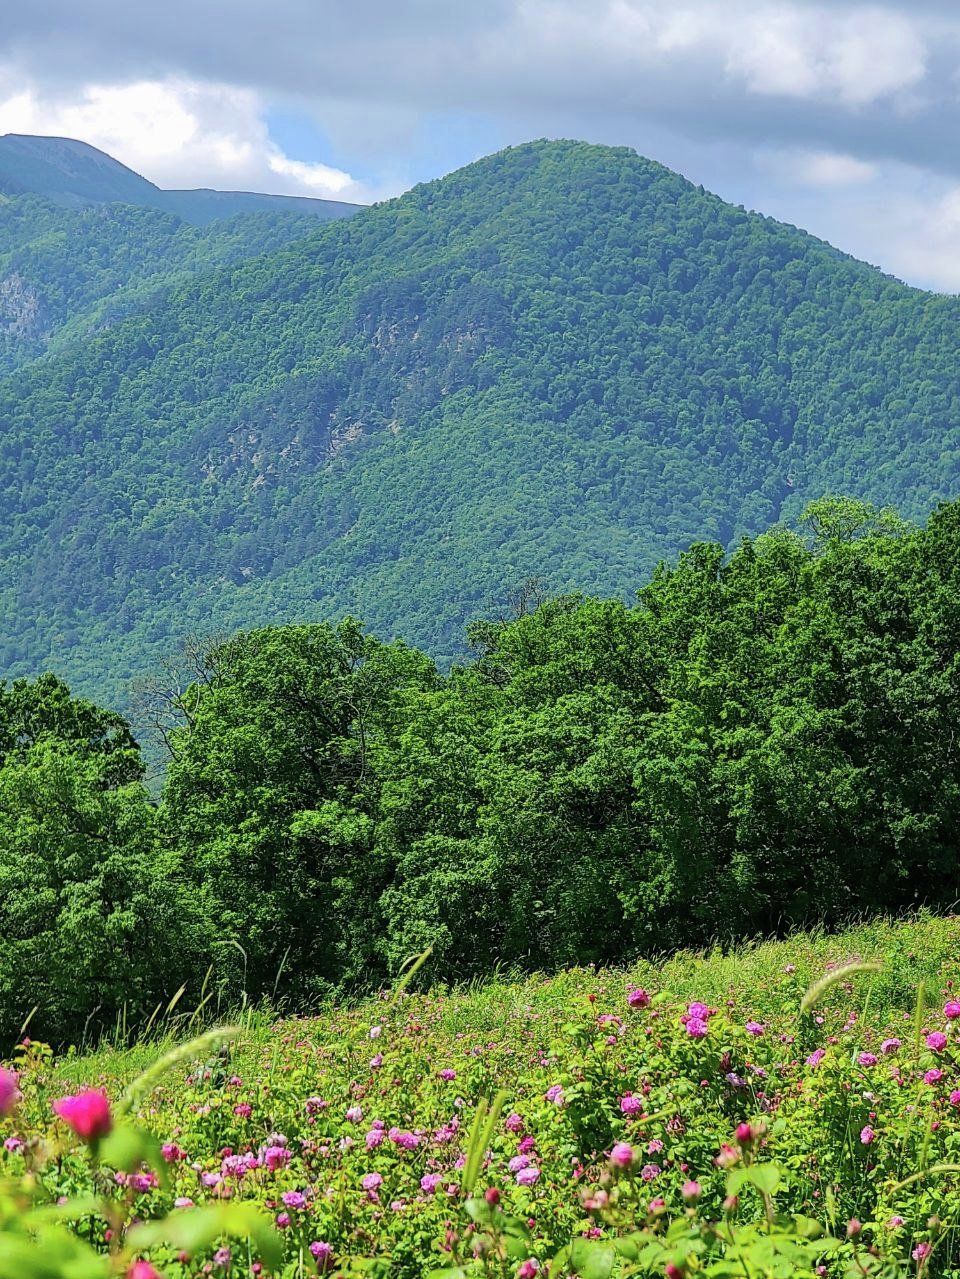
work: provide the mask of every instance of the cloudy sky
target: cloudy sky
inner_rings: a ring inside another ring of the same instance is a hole
[[[960,0],[577,0],[128,0],[7,0],[0,40],[0,131],[69,135],[97,145],[162,186],[220,186],[366,201],[386,197],[505,145],[547,135],[630,145],[730,200],[804,227],[913,284],[960,292]]]

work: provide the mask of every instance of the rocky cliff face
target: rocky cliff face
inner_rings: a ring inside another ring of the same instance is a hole
[[[0,333],[27,343],[42,343],[49,331],[49,318],[42,298],[37,289],[19,273],[15,272],[0,280]]]

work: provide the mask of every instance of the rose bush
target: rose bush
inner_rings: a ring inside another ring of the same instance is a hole
[[[642,1000],[627,976],[583,971],[501,989],[495,1008],[478,995],[404,995],[307,1020],[251,1021],[228,1055],[184,1052],[130,1087],[123,1054],[55,1062],[44,1048],[25,1043],[0,1079],[1,1192],[0,1279],[162,1275],[168,1279],[358,1273],[413,1279],[428,1275],[581,1276],[585,1279],[632,1273],[680,1275],[960,1274],[960,1010],[947,976],[912,1011],[869,1009],[869,993],[880,974],[836,967],[801,1009],[797,976],[787,964],[763,988],[711,999],[676,998],[647,978]],[[47,1266],[23,1269],[25,1246]]]

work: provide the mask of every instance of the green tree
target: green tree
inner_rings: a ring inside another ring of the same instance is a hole
[[[144,770],[127,724],[119,717],[73,697],[61,682],[47,675],[34,683],[18,682],[0,693],[0,943],[0,1035],[8,1042],[31,1014],[31,1033],[63,1041],[113,1024],[122,1006],[133,1023],[142,1018],[189,973],[198,946],[197,925],[188,900],[179,892],[173,866],[157,851],[155,809],[139,780]]]
[[[210,655],[216,673],[209,683],[188,689],[183,698],[191,704],[190,722],[173,735],[174,753],[163,797],[165,822],[182,862],[205,897],[220,950],[219,968],[253,993],[294,988],[302,1000],[384,970],[377,901],[393,870],[378,853],[374,833],[380,780],[376,764],[382,738],[396,732],[404,690],[429,687],[439,679],[430,660],[399,643],[381,644],[349,618],[335,627],[320,625],[265,628],[236,636]]]

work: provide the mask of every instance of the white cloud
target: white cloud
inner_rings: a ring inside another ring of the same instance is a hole
[[[580,0],[519,0],[512,24],[501,33],[500,52],[517,63],[526,59],[537,76],[553,78],[560,67],[569,72],[572,80],[588,80],[598,86],[597,74],[609,76],[611,93],[621,77],[644,73],[659,76],[673,69],[681,84],[698,92],[709,84],[766,96],[831,103],[853,109],[909,93],[925,78],[930,27],[905,13],[870,4],[839,8],[780,0],[698,0],[669,4],[658,0],[599,0],[589,5]]]
[[[348,173],[325,165],[303,163],[286,156],[270,138],[263,120],[263,104],[257,92],[237,87],[173,77],[157,81],[144,80],[120,85],[90,84],[82,87],[73,98],[43,94],[34,87],[13,92],[14,76],[0,72],[0,133],[9,132],[57,135],[81,139],[99,148],[162,187],[207,186],[350,200],[365,202],[374,195]]]
[[[796,151],[792,150],[757,156],[761,167],[785,182],[804,186],[823,187],[846,187],[860,185],[874,179],[879,171],[876,165],[846,154],[827,151]]]
[[[750,206],[795,225],[913,285],[939,292],[960,292],[960,185],[953,179],[932,175],[919,167],[890,162],[861,166],[868,172],[860,173],[860,162],[848,156],[774,152],[755,154],[759,197],[751,199]]]
[[[107,0],[33,0],[6,8],[0,62],[0,130],[67,134],[94,143],[164,187],[208,185],[359,200],[384,197],[502,145],[544,135],[632,145],[730,199],[811,229],[842,248],[916,282],[947,289],[960,286],[956,183],[960,183],[960,4],[955,0],[486,0],[475,6],[460,0],[270,0],[165,0],[162,6]],[[267,111],[307,119],[349,160],[335,169],[309,154],[286,154],[270,137],[264,122]],[[359,169],[376,174],[376,190],[363,187],[352,175]]]
[[[941,291],[960,292],[960,186],[954,185],[946,188],[937,198],[931,200],[919,199],[911,195],[894,195],[890,202],[890,208],[880,221],[883,243],[882,247],[890,269],[901,278]]]
[[[925,77],[927,50],[921,29],[905,15],[887,9],[862,7],[850,12],[832,12],[822,8],[766,3],[736,22],[727,22],[728,53],[726,62],[728,73],[742,77],[751,93],[833,101],[849,107],[860,107],[913,88]]]
[[[273,147],[268,156],[268,165],[273,173],[293,179],[311,192],[341,195],[353,186],[353,181],[348,174],[319,163],[306,163],[288,158],[278,149]]]
[[[845,186],[862,183],[870,180],[876,176],[877,170],[875,165],[859,160],[852,156],[827,152],[813,152],[800,156],[797,170],[797,177],[800,181],[817,186]]]

